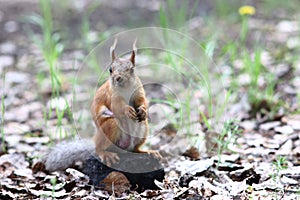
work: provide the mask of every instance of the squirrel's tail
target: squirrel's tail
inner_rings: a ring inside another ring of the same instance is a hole
[[[73,165],[77,162],[80,161],[82,162],[88,159],[95,151],[95,146],[93,141],[91,140],[80,140],[76,139],[76,140],[65,142],[58,143],[58,144],[51,148],[50,152],[46,156],[44,160],[46,169],[47,170],[51,172],[54,171],[64,170]]]

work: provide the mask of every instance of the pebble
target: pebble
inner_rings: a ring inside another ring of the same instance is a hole
[[[23,70],[27,68],[30,64],[32,61],[32,57],[28,55],[23,55],[19,57],[17,62],[16,65],[17,68]]]
[[[3,68],[10,66],[14,64],[14,58],[11,56],[5,55],[1,55],[0,58],[0,70]]]
[[[292,81],[292,85],[296,88],[297,88],[298,92],[300,89],[300,77],[295,77]]]
[[[286,64],[281,63],[279,64],[269,70],[276,75],[278,77],[280,77],[287,73],[290,69],[290,67]]]
[[[17,144],[21,141],[22,137],[21,135],[17,135],[14,134],[10,135],[6,135],[5,138],[5,142],[6,140],[9,145],[10,146],[15,147],[13,146],[19,145]]]
[[[50,138],[47,136],[43,136],[45,137],[28,137],[24,138],[24,142],[27,144],[34,144],[39,143],[46,144],[50,142]]]
[[[294,130],[291,126],[287,125],[283,126],[279,126],[277,128],[276,126],[274,130],[279,133],[284,134],[290,134],[294,132]]]
[[[261,59],[260,61],[262,65],[266,66],[270,66],[274,60],[268,51],[263,51],[261,52],[261,56],[260,60]]]
[[[298,21],[290,21],[284,20],[280,22],[279,22],[276,27],[276,29],[280,32],[286,33],[295,32],[299,31]]]
[[[247,85],[251,82],[251,78],[249,74],[240,74],[238,77],[238,83],[242,85]]]
[[[297,37],[292,37],[288,39],[287,42],[287,47],[290,49],[295,49],[299,47],[300,45],[300,39]]]
[[[4,54],[12,54],[16,51],[16,47],[15,44],[11,43],[13,42],[7,41],[9,42],[2,43],[0,46],[0,52]]]
[[[11,122],[6,125],[5,125],[4,129],[4,133],[7,134],[22,134],[30,131],[30,127],[28,125],[15,122]]]
[[[247,120],[240,122],[240,126],[246,130],[249,131],[249,130],[253,130],[256,126],[256,122],[253,120]]]
[[[65,98],[61,97],[56,97],[58,98],[53,98],[48,101],[47,104],[47,108],[50,109],[56,109],[56,108],[61,111],[66,110],[68,107],[69,106],[71,105],[69,101]]]
[[[16,21],[9,21],[5,23],[4,26],[4,30],[9,33],[11,33],[16,32],[19,28],[19,27]]]
[[[6,73],[6,81],[9,83],[15,83],[19,84],[22,83],[29,82],[30,78],[29,74],[28,73],[13,71],[11,71]]]
[[[36,151],[36,150],[33,145],[26,144],[22,143],[19,143],[16,147],[17,152],[22,152],[26,153]]]
[[[5,114],[5,119],[6,121],[10,121],[25,122],[29,117],[29,110],[27,106],[26,105],[24,106],[17,107],[13,109],[12,109],[8,112]]]

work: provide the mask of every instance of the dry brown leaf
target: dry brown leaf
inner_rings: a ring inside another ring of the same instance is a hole
[[[129,181],[124,174],[123,174],[119,172],[114,171],[110,173],[105,179],[101,181],[101,184],[104,184],[104,189],[110,192],[114,192],[119,195],[129,190],[131,186]]]
[[[186,156],[193,159],[198,159],[200,158],[200,154],[197,148],[193,146],[187,150],[185,151],[187,152],[183,153],[183,156]]]

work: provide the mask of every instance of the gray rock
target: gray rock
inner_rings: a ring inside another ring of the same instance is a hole
[[[15,52],[16,48],[15,44],[11,42],[4,42],[6,43],[2,43],[0,46],[0,52],[4,54],[13,54]]]
[[[30,127],[28,125],[24,124],[16,123],[17,122],[12,122],[5,125],[4,129],[4,133],[7,134],[22,134],[30,131]]]
[[[9,21],[5,23],[4,26],[4,30],[9,33],[11,33],[16,32],[19,28],[19,26],[16,21]]]
[[[29,74],[22,72],[11,71],[6,73],[6,81],[9,83],[18,83],[16,84],[22,83],[29,82],[30,78]]]
[[[1,57],[0,55],[0,71],[4,68],[10,66],[14,64],[14,58],[11,56],[6,55],[2,55]]]
[[[295,32],[299,31],[298,21],[290,21],[284,20],[280,22],[279,22],[276,27],[277,31],[285,33]]]

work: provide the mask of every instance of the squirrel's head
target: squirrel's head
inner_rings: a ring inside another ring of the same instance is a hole
[[[117,42],[117,40],[115,40],[113,45],[111,46],[110,50],[110,54],[112,62],[111,63],[109,67],[110,77],[112,85],[116,87],[126,87],[133,83],[134,83],[135,79],[136,79],[134,70],[135,66],[135,56],[137,51],[136,46],[136,40],[133,44],[133,49],[131,55],[129,59],[121,58],[117,57],[115,54],[115,49]]]

